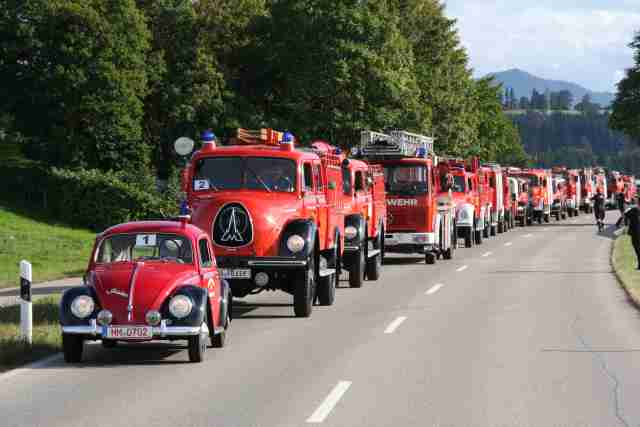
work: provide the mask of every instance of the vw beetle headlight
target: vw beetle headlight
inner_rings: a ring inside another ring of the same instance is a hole
[[[175,295],[170,301],[169,306],[169,310],[172,315],[177,318],[180,319],[187,317],[191,312],[193,308],[193,304],[192,300],[188,296],[182,295]]]
[[[71,311],[74,316],[80,319],[84,319],[88,317],[93,313],[95,306],[94,300],[90,296],[86,295],[82,295],[75,297],[70,306]]]
[[[288,249],[291,253],[297,253],[303,250],[305,245],[305,241],[304,238],[298,235],[291,235],[287,240],[286,245]]]
[[[345,227],[345,238],[348,240],[352,240],[356,238],[358,234],[358,231],[356,227],[352,226],[349,226]]]

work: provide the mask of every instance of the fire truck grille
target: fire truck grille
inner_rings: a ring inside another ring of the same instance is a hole
[[[246,209],[240,203],[229,203],[221,208],[216,217],[213,224],[212,235],[214,242],[220,246],[236,248],[248,245],[253,242],[253,228],[250,216]]]

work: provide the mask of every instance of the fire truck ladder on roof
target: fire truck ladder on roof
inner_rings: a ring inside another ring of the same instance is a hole
[[[422,135],[410,133],[405,131],[392,131],[388,134],[371,131],[362,131],[361,136],[361,144],[360,148],[363,157],[368,158],[386,158],[390,157],[395,158],[412,157],[416,157],[417,153],[421,150],[425,156],[433,153],[434,138]]]

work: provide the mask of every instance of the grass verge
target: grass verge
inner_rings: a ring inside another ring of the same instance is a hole
[[[61,351],[61,333],[59,323],[59,304],[60,296],[52,296],[39,299],[33,302],[33,344],[30,348],[20,340],[20,306],[12,306],[0,309],[0,372],[15,368],[42,358],[57,352]]]
[[[33,279],[35,283],[68,277],[81,276],[84,271],[96,235],[88,230],[76,228],[54,223],[47,220],[19,210],[0,206],[0,288],[19,285],[19,261],[25,259],[32,263],[33,269]]]
[[[632,246],[630,237],[626,234],[620,236],[615,240],[612,255],[612,262],[614,270],[621,284],[627,293],[630,299],[640,308],[640,270],[636,270],[637,262],[634,251]]]

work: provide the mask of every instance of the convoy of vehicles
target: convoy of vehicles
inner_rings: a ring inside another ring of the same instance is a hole
[[[341,272],[347,272],[350,286],[356,288],[381,276],[385,253],[420,254],[427,264],[434,264],[438,258],[452,259],[460,237],[466,247],[482,244],[482,240],[515,227],[547,222],[553,214],[557,221],[592,209],[592,198],[596,191],[611,195],[623,194],[627,204],[636,196],[636,178],[598,168],[572,169],[525,169],[482,163],[476,158],[465,159],[435,156],[432,137],[396,130],[385,132],[362,131],[360,143],[350,157],[328,142],[314,141],[306,148],[298,146],[292,134],[268,129],[252,130],[238,129],[236,136],[219,145],[211,131],[203,132],[201,149],[192,153],[195,143],[186,137],[176,140],[175,151],[189,161],[182,172],[182,189],[185,195],[179,219],[135,222],[114,226],[97,236],[82,286],[65,291],[59,308],[65,361],[81,362],[84,342],[98,339],[106,347],[116,346],[118,342],[140,342],[152,340],[187,340],[190,362],[202,362],[209,340],[213,347],[224,347],[232,315],[233,299],[279,289],[292,295],[294,315],[298,317],[310,317],[314,304],[333,305]]]

